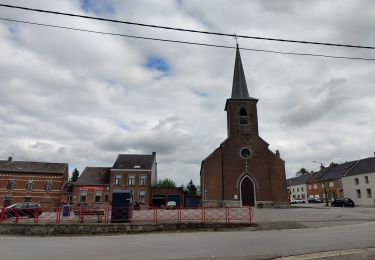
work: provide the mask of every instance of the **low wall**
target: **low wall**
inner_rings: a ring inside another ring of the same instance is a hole
[[[58,236],[65,235],[91,235],[102,234],[125,233],[134,233],[157,232],[189,231],[192,230],[220,230],[226,228],[257,227],[257,225],[253,223],[167,223],[163,224],[65,224],[43,224],[0,224],[0,235],[16,235],[39,236],[45,236],[54,235]]]

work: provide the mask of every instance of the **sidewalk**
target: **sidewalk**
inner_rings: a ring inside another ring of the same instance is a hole
[[[362,249],[351,249],[343,250],[331,251],[308,254],[277,258],[275,259],[290,260],[298,260],[302,259],[306,260],[313,259],[341,260],[364,259],[375,259],[375,248],[366,248]]]

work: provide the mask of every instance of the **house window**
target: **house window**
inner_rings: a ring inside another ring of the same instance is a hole
[[[31,202],[31,196],[27,196],[25,197],[24,198],[24,202]]]
[[[297,192],[299,192],[299,188],[297,188]]]
[[[239,113],[240,119],[240,125],[248,125],[248,116],[247,112],[245,108],[241,108]]]
[[[304,190],[302,186],[301,189],[302,193]]]
[[[323,182],[321,185],[321,188],[325,188],[325,186]]]
[[[359,179],[357,178],[354,179],[355,185],[359,185]]]
[[[95,203],[100,203],[101,202],[102,192],[101,190],[96,190],[95,193]]]
[[[305,199],[305,194],[302,194],[302,199]]]
[[[294,200],[296,197],[296,195],[293,195]]]
[[[87,190],[81,190],[80,193],[80,201],[81,203],[85,203],[87,199]]]
[[[371,189],[366,189],[367,195],[368,198],[372,198],[372,194]]]
[[[368,184],[369,183],[369,179],[368,176],[364,176],[365,179],[365,183]]]
[[[295,192],[294,188],[293,187],[293,192]]]
[[[122,176],[120,175],[116,175],[115,178],[115,185],[121,185],[121,180]]]
[[[140,190],[139,193],[139,202],[141,203],[145,203],[145,191],[144,190]]]
[[[310,185],[308,185],[308,189],[311,190],[312,188],[312,186]]]
[[[6,207],[10,206],[12,201],[12,197],[8,195],[5,195],[4,202],[4,207]]]
[[[139,185],[143,185],[142,186],[146,185],[146,180],[147,176],[145,175],[141,175],[139,181]]]
[[[109,196],[107,195],[105,195],[105,202],[108,202],[109,200]]]
[[[52,180],[47,180],[45,188],[46,191],[51,191],[52,189]]]
[[[28,180],[26,184],[26,190],[28,191],[32,191],[33,187],[33,181],[32,180]]]
[[[313,188],[316,189],[317,189],[317,184],[313,184]]]
[[[135,184],[135,177],[133,175],[129,175],[131,176],[128,176],[128,185],[131,186]]]
[[[7,186],[7,190],[9,191],[13,190],[15,185],[15,181],[13,180],[8,180]]]
[[[334,182],[329,182],[329,187],[334,187]]]
[[[356,190],[357,198],[361,198],[361,191],[358,189]]]

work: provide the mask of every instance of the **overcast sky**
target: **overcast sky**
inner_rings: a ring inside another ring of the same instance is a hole
[[[119,153],[157,153],[158,176],[172,178],[179,184],[185,184],[191,179],[198,184],[200,164],[227,136],[224,106],[231,93],[235,54],[235,50],[124,38],[0,21],[0,160],[14,154],[14,160],[68,162],[71,170],[76,167],[81,171],[87,166],[112,166]],[[362,61],[264,53],[242,50],[241,54],[250,95],[258,100],[259,135],[269,143],[272,151],[279,150],[286,163],[287,177],[292,177],[300,167],[316,171],[320,163],[341,162],[373,156],[375,149],[375,61]],[[133,1],[71,0],[60,1],[40,0],[26,1],[14,0],[1,0],[2,3],[150,24],[255,36],[360,45],[375,46],[375,1],[310,1],[188,0]],[[170,31],[24,11],[0,7],[0,17],[108,32],[234,46],[236,41],[232,38]],[[239,39],[240,47],[283,51],[357,57],[375,58],[375,50],[317,46],[244,39]]]

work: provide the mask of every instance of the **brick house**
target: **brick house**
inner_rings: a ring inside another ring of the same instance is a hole
[[[323,189],[321,183],[319,182],[321,177],[328,172],[329,168],[325,167],[322,164],[321,167],[319,171],[317,172],[312,172],[312,176],[307,182],[307,198],[318,198],[322,199]]]
[[[226,100],[225,110],[227,113],[227,120],[228,138],[204,160],[202,161],[200,173],[202,198],[205,205],[231,205],[254,206],[258,204],[274,206],[289,206],[285,172],[285,162],[281,159],[278,151],[275,153],[269,150],[269,144],[259,136],[258,129],[257,104],[258,100],[249,96],[239,50],[237,46],[231,99]]]
[[[133,199],[141,205],[139,206],[150,206],[152,202],[151,199],[151,187],[156,184],[157,172],[156,154],[154,151],[151,155],[131,154],[119,154],[113,166],[111,167],[86,167],[85,169],[79,177],[73,188],[72,201],[73,204],[83,204],[89,207],[103,207],[111,205],[113,190],[133,190]]]
[[[321,187],[321,197],[324,201],[325,200],[327,196],[328,201],[332,201],[338,198],[343,198],[344,196],[342,181],[342,176],[358,161],[350,161],[352,162],[348,162],[340,164],[336,164],[332,163],[328,169],[328,171],[323,175],[319,178],[319,184]]]
[[[11,156],[9,159],[0,161],[0,199],[3,207],[16,203],[31,201],[40,203],[44,207],[57,207],[60,202],[62,186],[68,181],[68,163],[62,163],[37,162],[19,161],[13,161]]]
[[[110,189],[110,185],[109,181],[110,177],[110,168],[106,167],[86,167],[77,180],[74,184],[73,189],[72,200],[72,204],[76,204],[89,205],[92,207],[102,207],[110,205],[110,196],[111,198]]]

